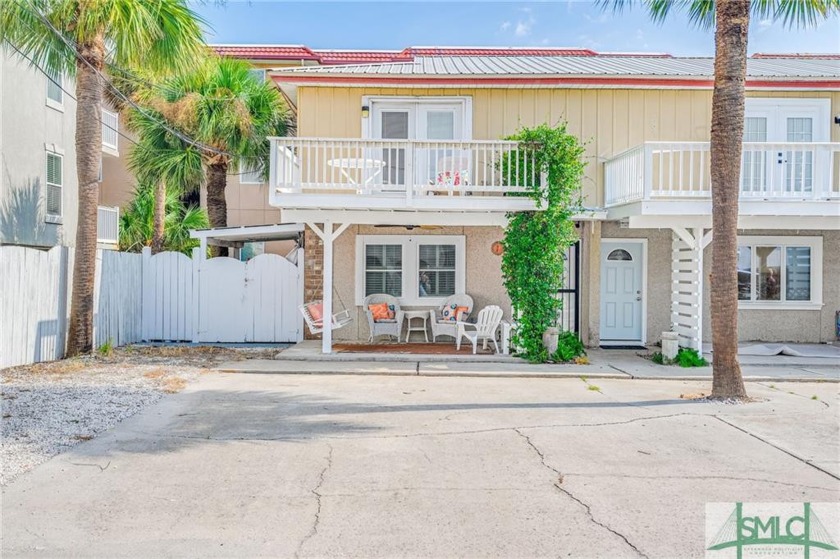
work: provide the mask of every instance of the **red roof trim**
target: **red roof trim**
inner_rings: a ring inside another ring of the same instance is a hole
[[[449,77],[444,78],[424,77],[403,77],[383,75],[357,76],[327,76],[276,74],[271,77],[278,83],[283,82],[306,84],[311,83],[362,84],[379,85],[383,83],[402,85],[501,85],[595,85],[622,86],[679,87],[711,88],[714,84],[714,80],[694,78],[607,77],[507,77],[473,78]],[[786,89],[791,88],[815,88],[820,89],[840,87],[840,81],[772,80],[747,80],[746,87]]]

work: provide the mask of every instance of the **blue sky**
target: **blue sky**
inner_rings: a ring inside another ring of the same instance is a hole
[[[677,14],[664,25],[652,24],[641,9],[629,10],[620,15],[604,12],[588,0],[559,0],[552,2],[290,2],[247,0],[229,0],[222,5],[206,4],[194,6],[213,28],[206,39],[215,43],[268,43],[305,44],[313,48],[378,49],[399,49],[409,46],[578,46],[596,50],[666,52],[678,55],[713,55],[713,36],[711,31],[701,31],[691,27],[683,15]],[[817,29],[792,30],[770,21],[752,21],[749,52],[840,52],[840,18],[824,21]]]

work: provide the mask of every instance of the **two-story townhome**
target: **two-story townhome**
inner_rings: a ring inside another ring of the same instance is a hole
[[[367,325],[360,308],[366,294],[384,292],[396,296],[405,307],[430,308],[455,291],[471,294],[478,308],[497,303],[510,313],[497,247],[510,212],[540,210],[530,200],[512,196],[522,175],[541,172],[524,164],[516,176],[502,176],[498,163],[507,153],[527,148],[502,139],[521,127],[564,121],[586,146],[585,202],[576,215],[581,242],[569,260],[569,283],[576,296],[567,298],[566,328],[576,327],[588,345],[639,345],[657,342],[663,331],[678,331],[682,345],[697,347],[709,336],[708,274],[713,264],[708,246],[712,236],[709,167],[709,143],[713,59],[574,52],[535,56],[520,52],[492,53],[478,49],[433,49],[399,62],[277,69],[269,74],[296,108],[298,136],[272,139],[272,164],[267,203],[281,211],[282,222],[307,223],[306,296],[336,308],[339,299],[354,312],[354,324],[324,335],[325,352],[333,339],[366,339]],[[840,304],[840,56],[752,56],[748,62],[746,121],[741,186],[739,258],[740,335],[743,340],[822,342],[834,340],[835,313]]]
[[[48,76],[9,47],[0,48],[0,182],[0,243],[45,248],[61,245],[70,246],[75,245],[78,199],[75,148],[76,110],[73,81],[64,76]],[[100,206],[98,214],[98,237],[102,248],[115,248],[117,243],[118,208]],[[103,165],[118,158],[117,114],[103,110]]]

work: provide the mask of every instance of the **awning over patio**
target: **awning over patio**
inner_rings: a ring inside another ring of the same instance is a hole
[[[305,227],[304,223],[289,223],[283,224],[248,226],[240,226],[190,230],[190,237],[199,240],[203,254],[207,246],[219,246],[233,248],[240,248],[247,242],[258,242],[288,240],[298,240],[302,237]]]

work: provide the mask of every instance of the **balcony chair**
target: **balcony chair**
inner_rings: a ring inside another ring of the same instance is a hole
[[[472,344],[473,350],[473,354],[477,354],[477,343],[482,340],[482,348],[487,350],[487,340],[492,341],[495,348],[496,353],[499,353],[499,347],[495,337],[503,316],[502,308],[492,305],[484,308],[478,313],[477,319],[475,324],[457,321],[457,326],[456,349],[460,351],[461,339],[466,337]]]
[[[465,190],[470,184],[470,158],[465,156],[444,156],[437,160],[436,167],[436,174],[432,181],[432,186],[429,188],[428,195],[446,195],[451,196],[457,192],[462,195],[466,195],[471,194]]]
[[[444,301],[437,309],[430,311],[430,319],[433,342],[436,341],[436,337],[441,335],[450,336],[454,339],[457,334],[457,320],[465,320],[472,311],[474,304],[472,297],[466,294],[455,294],[445,299]],[[458,311],[458,307],[466,307],[466,310]]]
[[[394,336],[400,341],[401,331],[403,324],[404,314],[401,309],[397,298],[387,294],[373,294],[368,296],[364,299],[363,308],[367,317],[370,333],[369,341],[373,342],[375,337],[383,335]],[[375,319],[370,307],[372,305],[382,304],[387,303],[391,316],[387,318],[381,318]]]

